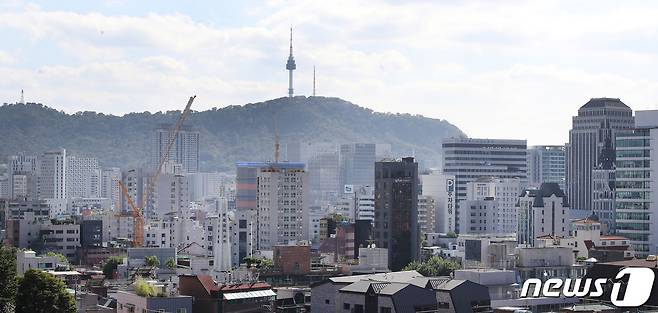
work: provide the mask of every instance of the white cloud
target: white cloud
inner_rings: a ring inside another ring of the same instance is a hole
[[[606,96],[619,97],[634,108],[652,108],[658,100],[658,46],[653,39],[658,32],[658,8],[642,3],[627,2],[622,8],[612,1],[583,2],[565,1],[484,1],[446,2],[326,1],[306,2],[270,1],[249,7],[245,18],[257,21],[248,25],[214,26],[182,13],[117,15],[44,10],[33,5],[0,13],[0,30],[8,30],[27,36],[20,51],[29,51],[44,43],[54,47],[40,58],[15,57],[11,47],[0,45],[0,57],[4,77],[0,77],[0,97],[9,101],[16,98],[16,90],[24,89],[37,100],[68,111],[87,110],[121,113],[138,109],[152,111],[178,109],[191,93],[199,94],[197,109],[259,101],[285,95],[287,81],[284,66],[287,55],[287,34],[289,25],[295,26],[296,92],[310,94],[312,65],[318,66],[318,90],[321,95],[336,96],[382,111],[418,113],[451,121],[473,136],[528,138],[532,144],[566,142],[572,114],[591,97]]]

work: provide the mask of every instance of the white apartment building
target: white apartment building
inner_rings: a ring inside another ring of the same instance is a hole
[[[518,227],[517,236],[519,244],[527,244],[534,247],[536,238],[541,236],[566,237],[569,233],[569,214],[570,208],[564,193],[559,187],[558,183],[543,183],[539,189],[531,188],[524,190],[519,198],[518,207]]]
[[[119,183],[122,179],[122,174],[120,168],[113,167],[111,168],[104,168],[101,172],[100,197],[110,199],[110,203],[112,207],[118,210],[122,210],[122,193],[120,188]]]
[[[462,201],[461,208],[463,215],[461,226],[460,233],[465,234],[511,234],[517,232],[517,216],[516,203],[522,187],[519,179],[500,179],[488,177],[483,177],[473,182],[466,183],[466,199]]]
[[[436,205],[434,197],[423,195],[418,195],[418,223],[420,230],[421,236],[428,233],[433,233],[436,226]]]
[[[160,175],[155,183],[153,190],[150,196],[149,204],[147,207],[146,218],[164,218],[167,214],[172,213],[180,215],[182,212],[187,210],[190,205],[187,180],[183,174],[172,174],[166,173]]]
[[[257,190],[258,250],[271,250],[274,245],[281,244],[286,244],[309,239],[309,221],[308,190],[307,186],[308,173],[303,169],[303,164],[293,163],[278,163],[268,167],[262,167],[258,169],[257,180]]]
[[[375,194],[373,186],[355,186],[356,203],[357,207],[356,212],[356,220],[368,220],[374,223],[375,209]]]
[[[67,166],[66,149],[60,149],[51,151],[45,152],[39,160],[38,173],[38,196],[42,199],[50,198],[59,199],[67,199],[67,191],[66,184],[67,180],[66,176],[67,172]]]
[[[100,197],[101,192],[101,173],[98,160],[97,158],[89,157],[85,157],[67,156],[67,162],[66,185],[68,198],[74,197],[87,198],[96,198]]]
[[[61,262],[57,256],[36,256],[36,252],[29,250],[18,250],[17,253],[17,260],[16,266],[18,275],[23,275],[27,270],[32,269],[37,269],[45,271],[54,270],[57,268],[57,264]]]

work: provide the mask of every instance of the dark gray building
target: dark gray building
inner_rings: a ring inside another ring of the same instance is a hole
[[[614,145],[616,134],[621,131],[630,129],[634,127],[633,110],[618,99],[612,98],[592,98],[578,110],[578,115],[573,117],[572,128],[569,133],[569,142],[567,146],[567,193],[572,210],[592,210],[592,171],[600,162],[599,158],[607,140],[611,141]]]
[[[418,166],[413,157],[407,157],[400,160],[381,161],[375,163],[375,204],[374,237],[378,247],[388,249],[389,268],[394,271],[400,270],[410,262],[417,259],[419,254],[420,244],[418,220],[418,201],[419,185]]]
[[[102,246],[103,240],[102,236],[103,230],[102,220],[80,220],[80,241],[81,247],[85,248],[94,247],[98,247]]]
[[[592,172],[592,213],[597,216],[602,225],[602,234],[610,234],[615,232],[615,172],[615,151],[612,147],[610,140],[606,140],[606,144],[599,157],[599,162]]]
[[[418,277],[406,282],[400,282],[369,280],[363,280],[355,282],[340,289],[337,298],[337,308],[343,310],[338,312],[371,313],[426,312],[455,313],[482,312],[491,312],[490,297],[488,287],[466,280],[459,280],[446,277]]]

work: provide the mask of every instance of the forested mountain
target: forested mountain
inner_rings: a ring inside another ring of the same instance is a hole
[[[191,113],[185,122],[201,132],[200,158],[202,171],[233,171],[235,161],[257,161],[273,159],[274,136],[273,127],[275,118],[281,135],[282,150],[286,142],[325,141],[340,143],[355,142],[388,143],[392,145],[394,154],[407,155],[414,153],[419,159],[440,160],[441,140],[446,137],[465,136],[458,128],[446,121],[416,115],[379,113],[337,98],[299,96],[292,99],[281,98],[263,102],[229,106],[223,108]],[[21,151],[36,153],[59,147],[67,148],[67,154],[98,157],[103,166],[133,167],[147,164],[150,153],[150,140],[153,129],[162,123],[173,123],[181,111],[131,113],[121,116],[92,112],[64,113],[40,104],[6,104],[0,107],[0,164],[9,155]]]

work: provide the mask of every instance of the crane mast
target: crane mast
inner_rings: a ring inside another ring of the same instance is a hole
[[[165,150],[161,156],[161,159],[153,176],[147,184],[143,197],[141,198],[139,206],[135,204],[126,187],[121,181],[118,182],[124,196],[127,200],[131,210],[131,215],[134,219],[133,223],[134,227],[133,232],[134,236],[133,241],[133,246],[138,247],[143,246],[144,242],[144,238],[143,234],[144,230],[144,218],[141,211],[144,209],[145,200],[149,197],[154,187],[154,185],[162,170],[163,165],[168,161],[170,152],[173,146],[186,118],[190,111],[193,102],[196,96],[191,96],[185,108],[177,120],[171,134]]]

